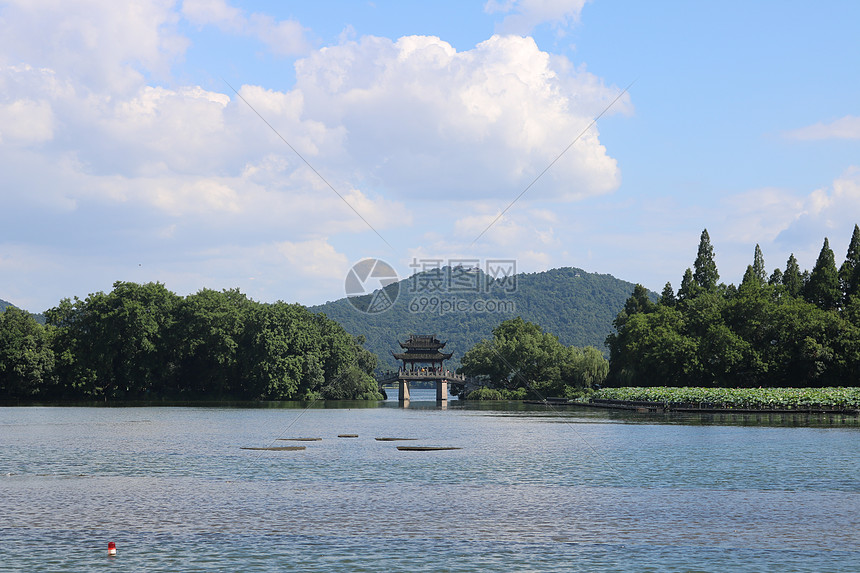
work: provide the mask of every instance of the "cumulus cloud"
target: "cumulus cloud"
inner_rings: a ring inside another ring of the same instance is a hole
[[[727,257],[737,272],[751,261],[751,246],[759,242],[772,263],[784,262],[792,251],[804,266],[811,268],[820,249],[824,237],[828,237],[839,261],[840,250],[846,245],[854,225],[860,222],[860,169],[855,167],[848,170],[827,186],[802,194],[787,189],[769,188],[754,190],[728,198],[724,201],[723,222],[713,226],[733,247],[734,251],[727,251]]]
[[[375,36],[320,50],[297,63],[296,89],[304,95],[306,113],[328,125],[341,125],[346,132],[344,147],[353,163],[353,169],[368,181],[400,196],[418,198],[511,197],[526,187],[620,91],[603,85],[598,78],[540,50],[531,38],[497,35],[469,50],[460,52],[436,37],[412,36],[393,41]],[[545,199],[572,200],[613,191],[619,184],[618,167],[599,140],[598,129],[593,126],[553,168],[534,193]],[[611,112],[630,110],[629,98],[624,97]]]
[[[120,92],[136,88],[147,75],[166,77],[173,62],[184,53],[189,42],[175,30],[179,17],[173,9],[174,0],[152,0],[145,2],[117,2],[113,0],[81,0],[73,3],[60,0],[10,0],[5,2],[0,15],[0,62],[9,65],[25,62],[33,66],[61,70],[92,90],[109,90]]]
[[[276,20],[270,16],[262,13],[249,13],[229,5],[225,0],[184,0],[182,7],[182,15],[193,24],[200,26],[214,26],[227,33],[254,37],[263,43],[275,54],[285,56],[306,54],[312,47],[308,37],[308,30],[295,20]]]
[[[314,240],[294,242],[288,241],[281,242],[276,245],[277,251],[289,262],[291,271],[308,278],[326,278],[341,279],[346,277],[349,267],[346,256],[338,252],[324,239],[314,239]]]
[[[860,175],[860,168],[852,167],[833,182],[829,188],[817,189],[804,198],[802,210],[798,214],[796,218],[783,234],[787,236],[796,234],[815,229],[819,235],[818,239],[834,231],[850,235],[850,231],[856,223],[860,222]]]
[[[728,239],[744,244],[773,241],[780,233],[784,231],[804,212],[806,201],[789,190],[777,188],[764,188],[752,190],[726,198],[724,202],[728,209],[726,228]]]
[[[485,3],[484,10],[488,13],[501,13],[508,14],[498,26],[499,32],[525,35],[529,33],[540,24],[549,23],[558,28],[566,27],[579,22],[581,11],[588,0],[489,0]]]
[[[860,139],[860,117],[848,115],[827,124],[821,123],[786,132],[785,137],[789,139],[802,140],[808,141],[813,140],[838,139]]]
[[[423,230],[436,229],[438,237],[428,234],[427,249],[457,253],[579,134],[620,91],[564,58],[542,52],[531,38],[499,35],[461,52],[437,37],[363,38],[313,51],[300,24],[249,13],[218,0],[137,2],[35,0],[6,2],[0,9],[0,170],[4,175],[3,205],[23,215],[4,225],[2,242],[33,241],[30,252],[54,272],[57,262],[78,274],[67,282],[108,288],[114,280],[173,280],[175,290],[238,286],[257,288],[258,296],[296,298],[288,292],[276,294],[278,283],[304,289],[315,298],[314,281],[332,280],[349,259],[360,258],[358,235],[373,236],[368,226],[328,186],[328,182],[376,230],[396,245],[398,230],[415,223]],[[621,182],[616,161],[606,152],[595,125],[539,182],[481,248],[541,261],[559,245],[554,229],[564,225],[545,204],[571,201],[612,192]],[[259,39],[280,54],[308,54],[297,62],[293,88],[281,91],[258,85],[238,85],[239,94],[170,80],[171,66],[181,59],[189,42],[176,31],[182,17],[194,24]],[[36,219],[64,239],[51,247],[32,229]],[[633,109],[627,96],[610,111],[628,113]],[[0,296],[11,288],[10,279],[0,285]],[[138,260],[154,258],[138,272]],[[323,182],[304,160],[326,178]]]

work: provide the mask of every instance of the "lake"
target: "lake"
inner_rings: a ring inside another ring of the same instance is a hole
[[[397,407],[396,394],[386,403],[367,408],[355,403],[280,404],[264,408],[204,407],[0,407],[0,571],[574,571],[831,572],[860,570],[860,427],[856,418],[816,417],[647,415],[580,409],[557,411],[520,404],[469,404],[451,401],[445,410],[436,407],[433,391],[415,390],[409,409]],[[453,447],[457,450],[414,452],[397,450],[398,445]],[[305,445],[305,451],[244,450],[240,448]],[[116,557],[106,555],[110,540],[117,544]],[[374,438],[407,438],[411,441],[378,441]],[[322,438],[316,441],[285,441],[297,438]]]

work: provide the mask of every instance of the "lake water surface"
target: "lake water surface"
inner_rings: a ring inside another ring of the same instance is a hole
[[[832,418],[809,418],[641,416],[583,409],[556,411],[516,404],[471,406],[452,401],[444,411],[431,402],[413,400],[408,409],[398,408],[395,400],[371,409],[353,404],[317,404],[310,408],[144,407],[0,407],[0,571],[602,571],[813,572],[860,571],[860,427],[856,419]],[[426,452],[399,452],[397,445],[446,446],[462,449]],[[241,447],[307,445],[305,451],[253,451]],[[107,557],[108,541],[117,543],[118,556]],[[323,438],[319,441],[293,442],[277,438]],[[414,438],[404,442],[376,441],[380,438]]]

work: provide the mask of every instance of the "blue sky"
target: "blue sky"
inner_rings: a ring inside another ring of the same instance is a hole
[[[257,300],[320,303],[344,296],[344,279],[351,265],[364,257],[382,257],[406,277],[414,260],[515,259],[520,272],[570,266],[613,275],[658,291],[692,265],[702,228],[710,232],[722,281],[738,283],[760,243],[770,271],[795,253],[802,268],[811,268],[826,235],[841,263],[860,208],[860,4],[853,2],[633,2],[537,0],[430,2],[280,2],[213,0],[114,2],[0,1],[0,297],[35,312],[55,305],[62,298],[109,290],[114,280],[161,281],[177,293],[237,287]],[[479,240],[474,240],[632,81],[633,85]],[[256,114],[263,116],[340,195],[333,192]]]

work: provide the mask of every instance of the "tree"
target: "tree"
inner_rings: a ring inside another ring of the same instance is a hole
[[[760,288],[762,284],[756,271],[753,265],[748,265],[742,280],[740,288]]]
[[[763,255],[759,244],[756,243],[754,255],[753,270],[756,277],[761,285],[765,284],[767,280],[767,275]]]
[[[799,297],[802,293],[802,289],[804,284],[804,280],[793,252],[788,259],[785,272],[783,274],[782,280],[788,294],[792,297]]]
[[[697,285],[701,288],[707,291],[711,291],[715,290],[719,280],[719,276],[714,259],[714,255],[707,229],[704,229],[701,235],[698,250],[697,257],[694,263],[694,270],[693,277]]]
[[[693,298],[697,295],[700,288],[696,283],[693,277],[693,273],[691,269],[687,268],[682,278],[681,285],[678,294],[679,301],[689,300]]]
[[[648,291],[645,287],[640,284],[636,284],[632,293],[626,302],[624,309],[627,315],[630,316],[637,313],[646,313],[654,311],[654,304],[650,299]]]
[[[599,351],[568,347],[561,344],[556,336],[545,332],[537,325],[518,317],[503,322],[493,329],[493,339],[485,340],[469,349],[463,357],[460,371],[468,376],[478,376],[497,388],[509,391],[521,388],[539,396],[556,395],[565,395],[577,388],[583,388],[602,383],[608,371],[608,364]]]
[[[827,238],[825,238],[821,251],[807,283],[804,288],[804,298],[824,310],[833,310],[838,308],[842,300],[842,293],[839,287],[839,278],[835,263],[835,259]]]
[[[782,271],[778,268],[775,268],[768,281],[769,286],[773,286],[782,285],[784,276]]]
[[[843,306],[847,305],[850,298],[856,295],[860,295],[860,227],[856,223],[854,229],[845,260],[839,270],[839,281],[842,292],[843,300],[842,299]]]
[[[4,311],[0,312],[0,398],[26,398],[44,392],[52,374],[54,366],[54,356],[46,328],[42,326],[28,313],[9,305]]]
[[[65,388],[76,398],[120,398],[133,399],[161,395],[168,384],[174,367],[170,336],[174,318],[173,310],[180,298],[159,283],[140,284],[118,281],[109,295],[102,292],[89,295],[85,300],[75,299],[74,305],[67,298],[56,308],[47,312],[48,323],[58,327],[54,350],[58,358],[58,373]]]
[[[218,291],[205,289],[188,296],[177,305],[175,326],[172,338],[178,370],[170,391],[179,394],[189,393],[193,396],[203,396],[212,397],[227,396],[233,391],[233,383],[242,378],[241,362],[246,322],[253,303],[237,289]]]
[[[669,307],[673,307],[677,303],[677,299],[675,295],[674,291],[670,282],[667,282],[662,292],[660,302],[661,305]]]

